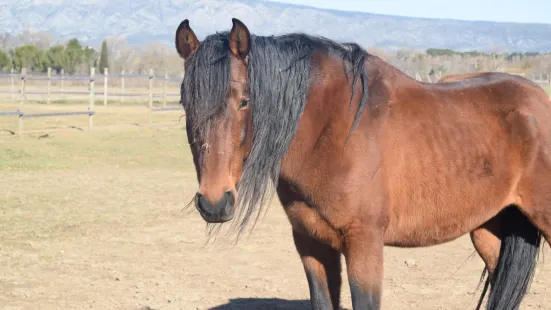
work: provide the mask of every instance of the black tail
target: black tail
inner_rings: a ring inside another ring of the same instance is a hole
[[[531,281],[533,277],[536,264],[541,243],[541,235],[538,229],[515,207],[511,207],[502,211],[501,217],[502,237],[502,241],[497,265],[493,275],[493,281],[488,277],[477,308],[481,305],[487,291],[488,285],[492,282],[487,305],[487,310],[515,310],[519,309],[520,304],[529,289]]]

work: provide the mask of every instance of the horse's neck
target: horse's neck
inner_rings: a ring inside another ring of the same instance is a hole
[[[315,195],[312,184],[316,182],[323,182],[326,168],[330,169],[332,162],[343,164],[337,159],[342,158],[352,121],[351,109],[357,109],[358,100],[351,108],[349,104],[350,97],[346,96],[340,98],[332,97],[333,93],[343,95],[343,92],[332,92],[327,89],[342,89],[348,83],[346,79],[334,76],[335,68],[326,71],[327,76],[319,79],[333,83],[342,83],[342,85],[330,85],[323,83],[314,86],[310,91],[311,97],[305,108],[296,133],[280,166],[280,178],[285,180],[284,184],[295,184],[301,193],[307,196]],[[372,110],[369,105],[387,102],[397,87],[417,82],[393,66],[387,63],[378,57],[369,55],[366,59],[365,69],[367,73],[368,85],[368,102],[362,113],[359,125],[355,130],[370,131],[368,119]],[[361,83],[357,84],[357,90],[361,92]],[[315,93],[324,94],[316,97]]]

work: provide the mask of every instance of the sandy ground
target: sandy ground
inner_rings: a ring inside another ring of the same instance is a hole
[[[91,132],[70,129],[86,119],[73,118],[27,121],[33,130],[20,139],[4,132],[0,139],[0,309],[309,309],[308,288],[302,266],[293,246],[289,223],[276,200],[250,235],[234,244],[223,237],[206,245],[205,224],[196,212],[188,214],[182,211],[195,192],[197,185],[182,123],[178,123],[178,113],[156,115],[156,120],[170,124],[151,128],[146,127],[147,114],[142,108],[108,107],[97,117],[98,127]],[[480,290],[476,291],[482,265],[467,236],[446,244],[422,249],[386,248],[383,309],[474,309]],[[521,309],[551,309],[551,273],[549,263],[541,260],[531,290]],[[351,309],[349,290],[346,284],[343,288],[343,307]],[[0,129],[11,127],[13,119],[2,118]],[[406,266],[405,260],[415,260],[415,266]]]

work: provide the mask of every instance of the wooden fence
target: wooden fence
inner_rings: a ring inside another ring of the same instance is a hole
[[[106,67],[103,74],[96,74],[95,68],[90,68],[90,76],[66,76],[62,69],[57,75],[52,75],[52,69],[48,68],[46,73],[27,73],[24,68],[19,75],[13,72],[6,74],[0,74],[0,81],[9,80],[9,91],[4,90],[6,85],[0,82],[0,98],[0,102],[14,102],[19,101],[19,109],[15,111],[0,111],[0,116],[18,116],[18,128],[17,135],[23,132],[24,119],[29,118],[81,115],[88,115],[88,128],[93,129],[96,101],[103,99],[103,105],[107,106],[111,100],[122,104],[125,100],[132,101],[147,100],[149,125],[152,123],[152,113],[166,111],[183,111],[182,106],[179,102],[180,93],[168,93],[170,83],[170,89],[178,89],[183,77],[178,78],[170,77],[166,74],[157,77],[151,69],[147,75],[135,75],[125,74],[123,70],[120,74],[110,75]],[[39,95],[40,99],[33,101],[42,101],[49,105],[52,101],[63,100],[67,101],[88,100],[88,111],[70,111],[50,113],[33,114],[25,113],[25,103],[34,99],[30,97]],[[551,74],[545,75],[532,75],[518,74],[532,80],[543,88],[548,90],[551,98]],[[422,77],[418,72],[412,75],[416,80],[434,83],[440,79],[441,74],[429,75]],[[45,89],[45,91],[27,91],[29,85]],[[96,92],[96,81],[103,82],[101,92]],[[74,89],[85,85],[89,86],[87,91],[79,91]],[[154,98],[158,99],[160,106],[154,106]],[[17,85],[20,91],[15,91]],[[147,92],[141,92],[146,87]],[[7,98],[1,97],[8,94]],[[161,90],[160,93],[153,90]]]
[[[168,84],[173,84],[174,88],[179,90],[179,84],[182,78],[169,78],[167,74],[163,76],[155,76],[154,71],[150,70],[148,75],[130,75],[123,72],[116,75],[109,75],[107,67],[104,70],[104,74],[97,74],[92,66],[89,76],[66,76],[62,70],[56,75],[52,76],[52,69],[48,68],[46,73],[27,73],[24,67],[19,75],[12,72],[8,74],[0,74],[0,79],[9,80],[9,91],[4,90],[4,85],[0,84],[0,95],[9,95],[4,98],[0,97],[0,102],[14,102],[19,101],[19,109],[15,111],[0,111],[0,116],[18,116],[18,126],[17,135],[21,134],[23,130],[23,120],[27,118],[50,117],[80,115],[88,115],[88,126],[90,131],[93,127],[96,101],[103,99],[103,105],[107,106],[112,99],[124,104],[125,98],[129,101],[147,100],[149,124],[152,124],[152,114],[161,111],[183,111],[182,106],[179,101],[180,93],[168,93]],[[54,101],[82,101],[88,99],[88,111],[70,111],[50,113],[37,113],[33,114],[25,113],[25,103],[33,100],[32,96],[38,95],[40,99],[34,98],[34,101],[43,101],[47,105]],[[34,87],[45,89],[41,91],[28,91],[28,85],[34,83]],[[96,81],[104,85],[101,92],[96,92]],[[162,106],[154,107],[154,98],[160,99]],[[87,91],[74,90],[85,85],[89,86]],[[128,80],[132,81],[132,91],[128,91]],[[19,79],[19,91],[14,90],[18,81]],[[147,87],[147,92],[142,92],[143,86]],[[162,93],[155,93],[157,89],[162,89]],[[112,91],[118,88],[118,92]],[[147,84],[142,83],[146,80]]]

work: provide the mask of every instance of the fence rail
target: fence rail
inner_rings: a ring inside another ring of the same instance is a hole
[[[121,104],[127,98],[138,99],[147,98],[149,124],[152,124],[152,113],[166,111],[183,111],[182,105],[172,106],[167,104],[168,100],[173,100],[181,95],[174,93],[168,93],[168,83],[180,83],[181,79],[170,77],[166,74],[162,76],[155,76],[152,69],[148,74],[127,74],[123,71],[119,74],[110,75],[106,67],[103,74],[95,74],[95,68],[91,67],[89,76],[67,76],[61,69],[61,74],[52,76],[52,71],[49,67],[46,73],[27,73],[24,67],[19,75],[12,70],[9,74],[0,74],[0,80],[8,78],[10,87],[8,91],[2,89],[0,83],[0,96],[8,94],[10,98],[0,98],[0,102],[19,102],[19,111],[0,111],[0,116],[18,116],[18,136],[23,132],[23,119],[32,118],[84,115],[88,115],[89,121],[89,130],[93,129],[93,121],[96,114],[95,108],[96,100],[103,98],[103,105],[107,106],[110,99],[118,99]],[[88,111],[69,111],[31,114],[23,112],[27,101],[31,100],[30,96],[39,96],[49,104],[53,101],[60,100],[72,101],[88,99]],[[143,79],[147,78],[147,92],[129,92],[125,85],[125,79]],[[88,91],[82,91],[66,89],[66,84],[69,80],[88,84]],[[41,83],[42,90],[28,91],[29,82]],[[110,85],[113,80],[119,80],[119,92],[110,92]],[[155,83],[162,82],[162,93],[154,93]],[[153,99],[160,99],[163,107],[154,107]],[[20,79],[20,91],[15,91],[15,79]],[[96,82],[100,82],[103,87],[100,91],[96,93]],[[52,88],[54,81],[57,89]]]
[[[160,111],[174,111],[179,110],[177,111],[184,110],[182,106],[177,106],[175,107],[171,107],[157,108],[153,108],[152,110],[153,112]]]
[[[63,116],[86,115],[93,115],[96,113],[93,111],[84,111],[86,112],[81,111],[77,111],[75,112],[64,112],[44,113],[28,114],[22,113],[18,114],[23,118],[35,118],[44,117]]]
[[[21,116],[22,114],[22,112],[18,111],[6,111],[4,112],[0,111],[0,116]]]

